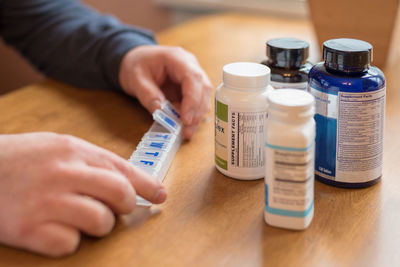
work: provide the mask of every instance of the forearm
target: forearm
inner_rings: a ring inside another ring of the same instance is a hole
[[[0,33],[6,42],[18,50],[39,70],[48,76],[76,86],[90,88],[120,88],[118,77],[120,63],[125,53],[136,46],[155,43],[152,35],[148,32],[121,24],[113,17],[101,15],[83,5],[76,0],[3,0],[0,9]]]

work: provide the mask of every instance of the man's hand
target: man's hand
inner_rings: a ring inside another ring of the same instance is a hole
[[[160,107],[162,102],[166,97],[172,102],[176,102],[180,103],[180,110],[184,127],[183,132],[185,137],[190,139],[193,135],[205,113],[211,108],[211,95],[213,87],[206,74],[201,68],[194,55],[178,47],[156,46],[140,46],[129,51],[122,60],[119,75],[120,84],[127,93],[138,98],[141,104],[151,113]]]
[[[134,167],[126,161],[113,153],[71,136],[46,133],[32,133],[34,134],[0,135],[0,242],[12,246],[23,248],[40,253],[52,256],[60,256],[72,253],[76,250],[80,239],[80,231],[93,236],[102,236],[107,234],[112,230],[115,220],[114,213],[121,214],[128,214],[134,209],[136,193],[155,203],[160,203],[166,200],[166,192],[164,187],[154,178]]]

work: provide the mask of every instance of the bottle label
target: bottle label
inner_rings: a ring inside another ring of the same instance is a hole
[[[311,93],[316,97],[316,111],[315,120],[317,125],[316,144],[316,160],[315,173],[324,178],[347,183],[358,183],[367,182],[379,178],[382,172],[383,142],[384,119],[385,107],[385,88],[373,91],[360,93],[348,92],[339,92],[338,95],[328,94],[310,87]]]
[[[216,165],[225,170],[228,170],[228,105],[225,104],[216,100],[215,105],[215,161]]]
[[[285,147],[273,145],[266,143],[266,161],[265,194],[266,192],[265,205],[266,211],[270,213],[284,216],[297,217],[305,217],[310,213],[313,207],[314,185],[314,143],[304,148],[299,148]]]
[[[215,162],[219,167],[228,171],[235,171],[235,169],[248,168],[259,168],[264,166],[265,157],[264,150],[264,131],[266,116],[266,111],[247,112],[231,109],[228,105],[216,100],[215,141]]]
[[[308,82],[289,83],[284,83],[280,82],[271,81],[270,84],[274,89],[294,89],[307,90]]]

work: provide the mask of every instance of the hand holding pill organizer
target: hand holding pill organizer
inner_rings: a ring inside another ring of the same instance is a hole
[[[131,156],[129,160],[130,163],[139,168],[156,177],[161,182],[163,181],[175,155],[180,146],[182,139],[182,124],[180,119],[180,115],[169,101],[165,101],[160,108],[152,114],[155,121],[149,130],[142,138],[136,149]],[[143,206],[151,206],[151,202],[148,201],[137,195],[136,204]]]

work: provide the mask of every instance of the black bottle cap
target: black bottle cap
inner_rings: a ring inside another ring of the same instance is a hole
[[[268,60],[273,65],[284,68],[298,68],[306,63],[307,59],[309,55],[309,44],[306,42],[298,39],[292,38],[275,38],[277,39],[272,39],[267,42],[267,52]]]
[[[368,69],[370,65],[372,58],[372,45],[367,42],[355,39],[343,38],[338,39],[332,39],[324,42],[323,47],[323,58],[325,61],[325,67],[338,71],[345,72],[362,72]]]

